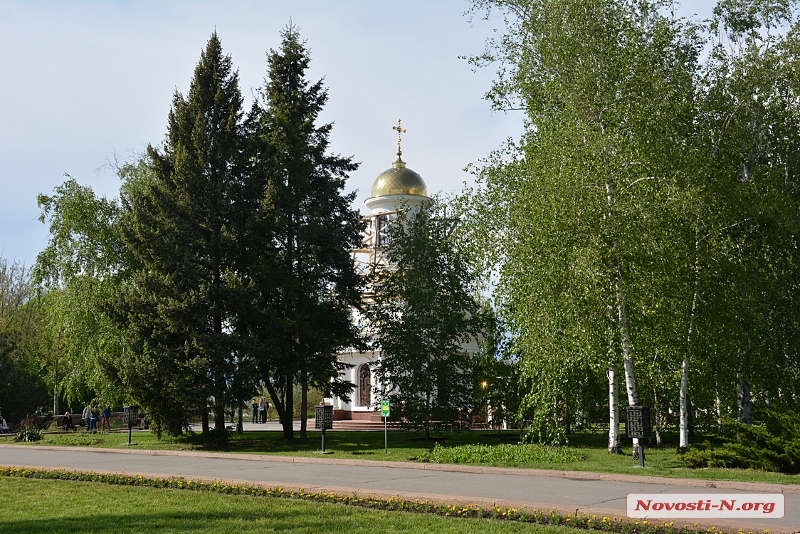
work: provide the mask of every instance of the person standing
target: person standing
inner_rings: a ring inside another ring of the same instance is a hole
[[[101,428],[101,432],[107,429],[110,434],[111,428],[110,422],[111,416],[111,410],[108,404],[106,403],[104,408],[102,412]]]
[[[93,430],[97,431],[97,427],[99,419],[100,412],[97,406],[92,406],[91,410],[89,422],[89,430]]]
[[[253,399],[251,407],[252,417],[252,423],[257,423],[259,419],[258,420],[259,414],[259,404],[257,400]]]
[[[266,422],[267,403],[265,398],[263,397],[262,396],[259,406],[259,410],[260,420],[262,424],[265,424]]]
[[[82,422],[81,424],[88,430],[89,430],[89,426],[90,408],[88,404],[86,404],[82,412]]]

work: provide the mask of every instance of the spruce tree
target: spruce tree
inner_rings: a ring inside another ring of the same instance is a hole
[[[294,25],[283,30],[281,48],[268,53],[268,77],[249,118],[249,128],[252,141],[255,183],[260,183],[263,191],[258,216],[250,221],[250,244],[242,248],[252,257],[245,261],[256,301],[250,323],[251,338],[260,351],[259,364],[261,374],[282,422],[286,439],[293,437],[293,390],[296,380],[301,388],[301,440],[306,440],[307,390],[311,386],[346,396],[353,384],[340,383],[337,351],[358,343],[350,311],[360,300],[359,279],[355,272],[351,251],[359,243],[361,225],[358,213],[350,208],[355,193],[343,194],[347,174],[358,168],[351,158],[328,153],[332,124],[317,125],[318,116],[329,97],[321,80],[311,84],[306,78],[310,56]]]
[[[175,93],[169,117],[167,137],[162,148],[147,147],[153,174],[123,195],[125,209],[124,238],[135,259],[136,267],[128,293],[121,296],[122,319],[128,326],[134,351],[121,373],[128,386],[141,392],[138,399],[171,433],[179,433],[187,410],[201,411],[204,434],[208,431],[207,401],[212,401],[216,439],[225,440],[225,402],[231,400],[231,389],[238,350],[234,311],[241,297],[235,264],[242,217],[237,211],[244,184],[243,159],[242,98],[230,56],[223,55],[220,40],[214,32],[195,69],[188,95]]]

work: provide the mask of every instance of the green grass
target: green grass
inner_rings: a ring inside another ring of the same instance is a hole
[[[0,477],[0,532],[29,533],[54,532],[89,532],[105,534],[126,532],[147,533],[194,532],[203,533],[234,532],[238,534],[275,532],[374,533],[380,532],[499,533],[573,534],[583,531],[562,527],[550,527],[486,519],[458,519],[422,514],[377,511],[350,506],[276,498],[227,495],[181,490],[114,486],[98,483]]]
[[[480,464],[501,467],[515,467],[572,471],[582,471],[665,477],[791,484],[800,484],[800,476],[741,469],[708,468],[704,469],[683,468],[676,453],[676,444],[669,442],[662,448],[650,447],[646,449],[646,469],[642,470],[632,458],[628,439],[624,455],[611,455],[606,452],[606,434],[599,432],[583,432],[570,435],[570,448],[578,448],[581,459],[570,461],[515,461],[511,463],[502,457]],[[516,443],[519,435],[514,431],[503,432],[483,431],[443,432],[426,442],[421,433],[400,431],[388,433],[389,449],[388,454],[384,452],[384,436],[382,432],[345,432],[329,431],[326,435],[326,448],[334,452],[331,458],[390,461],[417,461],[431,451],[437,442],[442,448],[479,444],[490,446]],[[153,433],[136,431],[133,435],[134,448],[154,450],[186,450],[251,454],[306,456],[319,456],[320,432],[309,432],[310,442],[306,444],[284,440],[280,432],[256,431],[232,436],[226,446],[203,444],[198,435],[173,438],[165,437],[160,442]],[[85,446],[107,448],[127,448],[127,433],[115,432],[110,434],[62,433],[46,434],[44,439],[30,445]],[[12,443],[11,437],[2,437],[0,443]],[[695,436],[695,443],[704,440],[707,436]]]

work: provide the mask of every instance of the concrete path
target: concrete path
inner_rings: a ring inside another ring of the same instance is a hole
[[[240,455],[169,451],[109,450],[81,448],[19,446],[2,444],[0,448],[0,465],[7,466],[60,468],[101,472],[121,472],[154,476],[178,476],[283,487],[287,489],[325,490],[386,497],[394,495],[409,499],[419,498],[463,504],[476,504],[487,507],[496,504],[504,507],[531,508],[624,517],[626,495],[630,493],[785,493],[785,518],[771,520],[715,519],[702,525],[748,530],[769,529],[775,532],[800,532],[800,486],[667,479],[650,477],[574,472],[564,472],[335,459],[331,457],[297,457]],[[676,520],[676,524],[693,524],[695,520]]]

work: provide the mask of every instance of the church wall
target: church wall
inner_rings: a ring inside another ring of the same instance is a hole
[[[355,384],[355,388],[348,403],[337,397],[325,400],[334,406],[334,420],[370,420],[376,408],[375,397],[371,389],[377,385],[375,373],[375,365],[379,358],[379,353],[371,352],[360,353],[354,352],[349,352],[338,355],[340,361],[351,366],[342,372],[342,378]],[[369,368],[367,389],[363,394],[360,388],[364,382],[359,373],[365,363]],[[362,400],[365,396],[369,399],[366,403]]]

